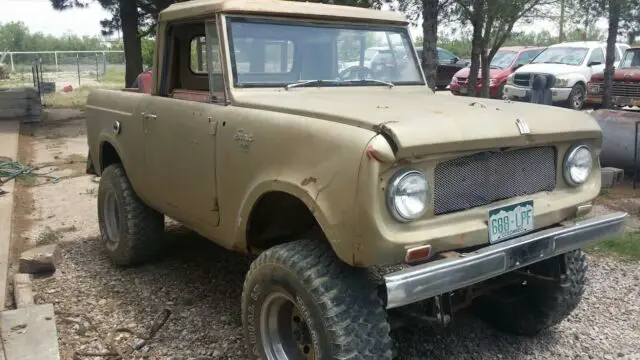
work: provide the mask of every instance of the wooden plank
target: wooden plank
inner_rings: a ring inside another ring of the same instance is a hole
[[[42,304],[14,310],[9,310],[0,313],[0,333],[4,347],[6,360],[59,360],[58,336],[55,324],[54,309],[52,304]]]

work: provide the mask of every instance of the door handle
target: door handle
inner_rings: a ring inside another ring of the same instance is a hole
[[[143,118],[148,119],[156,119],[157,117],[157,115],[147,112],[142,112],[141,114]]]

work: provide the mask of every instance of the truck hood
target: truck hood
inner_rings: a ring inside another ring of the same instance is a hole
[[[278,91],[234,91],[233,105],[238,106],[310,117],[359,127],[384,134],[396,144],[396,158],[403,158],[431,154],[503,147],[511,147],[600,137],[600,128],[592,117],[585,113],[556,107],[496,100],[440,95],[435,94],[425,87],[407,87],[397,86],[391,89],[377,86],[369,88],[343,87],[339,88],[300,88]],[[516,123],[518,119],[525,122],[530,130],[530,135],[522,135]]]
[[[515,72],[515,74],[526,73],[541,73],[555,75],[555,76],[570,73],[574,73],[580,71],[580,66],[567,65],[563,64],[552,64],[541,63],[537,64],[527,64],[519,68]]]
[[[627,81],[640,82],[640,68],[626,68],[620,69],[615,70],[614,75],[614,81]],[[604,81],[604,72],[600,72],[592,75],[591,81]]]
[[[489,74],[490,74],[489,78],[498,79],[503,78],[509,75],[511,72],[509,68],[505,69],[490,69]],[[470,72],[470,68],[466,67],[465,67],[454,74],[455,77],[462,78],[468,78]],[[478,71],[478,79],[481,79],[482,77],[481,71]]]

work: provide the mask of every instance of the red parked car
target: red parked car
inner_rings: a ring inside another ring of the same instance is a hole
[[[490,64],[490,78],[489,82],[490,92],[490,97],[495,98],[502,98],[503,87],[507,80],[507,77],[519,67],[528,63],[542,51],[545,47],[519,46],[500,48],[493,58]],[[455,95],[467,95],[468,85],[468,79],[470,68],[468,67],[460,70],[453,76],[449,85],[450,91]],[[481,77],[481,71],[478,72],[478,80],[476,92],[476,96],[480,95],[482,86]]]

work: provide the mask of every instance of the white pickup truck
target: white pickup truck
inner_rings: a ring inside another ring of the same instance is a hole
[[[605,66],[606,43],[594,41],[581,42],[569,42],[552,45],[544,50],[528,64],[521,67],[509,76],[504,89],[504,94],[507,98],[526,101],[530,98],[533,80],[535,75],[552,75],[556,77],[555,84],[551,87],[553,104],[560,103],[574,110],[580,110],[584,106],[586,95],[586,85],[593,74],[603,71]],[[625,44],[616,43],[615,64],[619,62],[623,53],[629,46]]]

